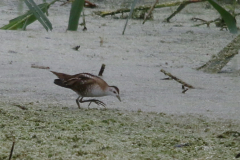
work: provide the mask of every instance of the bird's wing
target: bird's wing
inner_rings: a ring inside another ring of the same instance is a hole
[[[104,80],[97,76],[87,73],[82,73],[78,75],[83,79],[87,79],[85,80],[90,79],[92,80],[90,81],[94,81],[92,82],[98,85],[104,90],[108,85]]]
[[[93,77],[97,77],[96,76],[86,73],[80,73],[82,74],[77,74],[72,76],[72,77],[67,80],[64,81],[64,85],[65,84],[70,87],[70,86],[77,85],[89,85],[95,83],[95,78]]]

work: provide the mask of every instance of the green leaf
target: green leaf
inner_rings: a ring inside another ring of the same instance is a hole
[[[40,8],[39,8],[33,0],[24,0],[24,1],[30,10],[41,24],[42,24],[44,28],[48,31],[48,29],[52,30],[52,25],[51,23]]]
[[[236,21],[234,17],[222,7],[212,0],[208,0],[208,1],[220,14],[227,26],[230,32],[236,34],[238,31],[236,25]]]
[[[70,14],[68,26],[68,29],[66,30],[76,31],[78,27],[79,23],[79,20],[81,12],[82,12],[85,1],[83,0],[76,0],[73,2],[72,3]]]
[[[9,30],[14,30],[21,29],[25,30],[27,28],[25,27],[29,25],[38,19],[36,19],[36,18],[31,11],[28,11],[28,12],[9,21],[9,24],[6,25],[0,28],[0,29]],[[45,13],[46,13],[49,7],[49,4],[47,3],[42,3],[44,4],[39,4],[38,7]]]

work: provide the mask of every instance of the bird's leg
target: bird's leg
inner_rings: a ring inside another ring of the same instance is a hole
[[[78,106],[79,110],[81,108],[79,102],[79,100],[81,96],[79,96],[76,100],[76,102]],[[83,97],[82,96],[82,98],[83,98]]]
[[[88,106],[88,110],[89,108],[89,107],[92,102],[90,102]]]
[[[101,105],[106,108],[106,104],[101,101],[100,101],[96,99],[83,100],[83,97],[82,97],[79,102],[82,103],[86,102],[90,102],[88,106],[89,107],[92,102],[96,103],[97,105]]]

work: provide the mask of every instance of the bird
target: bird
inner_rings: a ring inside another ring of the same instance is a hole
[[[111,95],[117,97],[120,102],[122,100],[121,99],[119,95],[119,91],[118,87],[114,86],[110,86],[101,78],[92,74],[88,73],[81,73],[73,75],[69,75],[64,73],[59,73],[54,71],[50,71],[54,74],[60,79],[54,79],[54,84],[55,84],[62,87],[70,89],[76,92],[79,96],[76,100],[79,109],[81,108],[79,102],[81,103],[90,102],[88,106],[89,107],[92,102],[98,105],[101,105],[106,108],[106,104],[101,101],[94,99],[83,100],[84,97],[99,97]]]

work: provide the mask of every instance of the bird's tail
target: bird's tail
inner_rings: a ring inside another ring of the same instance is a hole
[[[68,79],[72,76],[71,75],[63,74],[65,73],[60,73],[52,71],[51,72],[56,75],[59,79],[64,80]]]

